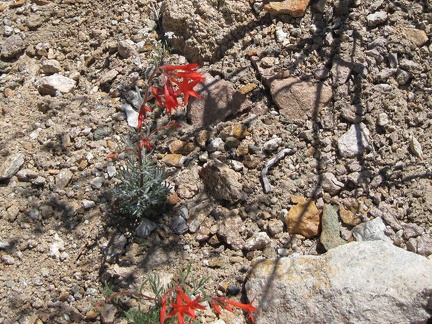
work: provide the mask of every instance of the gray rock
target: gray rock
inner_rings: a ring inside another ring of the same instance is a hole
[[[351,62],[346,61],[342,59],[335,59],[332,66],[331,70],[333,85],[342,85],[346,83],[348,79],[351,74],[352,66],[353,66]]]
[[[113,324],[115,321],[116,316],[117,312],[117,308],[115,305],[111,304],[105,304],[102,309],[100,314],[101,320],[102,323],[107,324]]]
[[[227,201],[233,203],[245,198],[242,185],[239,181],[240,175],[228,166],[216,160],[212,160],[204,165],[199,174],[203,181],[209,192],[214,198]]]
[[[384,23],[387,19],[387,13],[384,11],[379,11],[372,14],[370,14],[366,17],[368,25],[368,26],[373,27],[377,26],[380,24]]]
[[[1,257],[1,260],[7,265],[11,265],[15,264],[15,258],[14,258],[11,256],[6,254]]]
[[[103,185],[105,181],[103,177],[95,177],[90,183],[92,188],[95,189],[100,189]]]
[[[40,94],[45,95],[49,95],[54,96],[60,93],[67,93],[71,91],[76,85],[76,81],[57,73],[55,74],[41,78],[38,83],[38,90]]]
[[[431,234],[426,234],[417,238],[417,253],[424,256],[428,256],[432,255],[432,239]]]
[[[261,250],[263,249],[271,243],[271,239],[270,238],[266,232],[258,232],[248,239],[246,241],[243,248],[247,251]]]
[[[179,216],[177,216],[171,221],[170,226],[174,233],[179,234],[183,234],[187,232],[188,230],[188,226],[187,222],[183,217]]]
[[[389,242],[391,241],[389,237],[385,235],[385,231],[386,227],[384,223],[380,217],[378,217],[373,220],[357,225],[353,230],[353,234],[357,241],[369,241],[380,240]]]
[[[402,228],[403,226],[404,237],[407,239],[419,236],[423,234],[424,232],[424,228],[414,223],[409,223],[411,224],[403,224]]]
[[[136,47],[135,43],[133,41],[129,40],[119,40],[118,43],[118,51],[119,55],[123,58],[127,58],[133,55],[137,54]]]
[[[141,238],[147,238],[155,229],[156,231],[157,226],[155,223],[145,218],[143,218],[136,230],[136,235]]]
[[[327,172],[322,174],[320,179],[321,181],[321,186],[325,192],[327,192],[333,195],[337,194],[344,186],[344,184],[338,180],[334,174],[329,172]]]
[[[9,179],[18,172],[24,163],[24,155],[19,153],[18,154],[10,156],[0,167],[0,181],[6,180]]]
[[[101,140],[107,137],[111,136],[112,132],[113,134],[113,129],[109,126],[105,125],[100,127],[99,127],[94,131],[93,135],[93,139],[96,140]]]
[[[396,82],[400,85],[405,85],[411,79],[412,75],[408,72],[402,69],[397,69],[397,71],[395,77]]]
[[[56,176],[56,184],[58,188],[62,189],[66,187],[68,185],[72,178],[73,174],[69,169],[61,169],[57,175]]]
[[[274,138],[273,138],[267,141],[263,144],[263,150],[271,152],[272,151],[274,151],[278,149],[282,142],[282,139],[278,137]]]
[[[425,323],[430,316],[428,311],[432,289],[432,262],[426,258],[381,241],[355,242],[332,249],[322,256],[306,256],[296,255],[259,262],[253,269],[245,286],[249,301],[256,297],[256,305],[260,311],[256,316],[256,322],[262,324],[287,323]]]
[[[118,71],[114,69],[112,69],[105,73],[101,76],[100,81],[99,81],[101,86],[104,86],[110,83],[117,77],[118,73]]]
[[[10,59],[14,58],[23,52],[26,46],[23,40],[18,34],[15,34],[9,37],[8,37],[2,41],[1,50],[1,56],[5,58]]]
[[[81,201],[82,205],[83,205],[84,209],[90,209],[96,206],[96,203],[94,201],[90,200],[87,200],[85,199]]]
[[[347,132],[341,136],[338,140],[338,149],[340,154],[344,157],[353,157],[362,153],[368,148],[370,147],[370,133],[366,126],[362,123],[351,126]]]
[[[135,111],[131,105],[124,103],[123,103],[120,108],[121,110],[125,112],[127,120],[127,122],[130,127],[137,128],[138,124],[138,118],[139,114],[136,110]]]
[[[322,83],[313,83],[305,81],[292,77],[293,78],[277,79],[270,83],[270,92],[275,103],[280,109],[280,114],[289,119],[296,120],[304,120],[312,117],[312,115],[315,109],[320,109],[330,101],[333,95],[330,87]]]
[[[205,74],[205,81],[199,84],[195,87],[195,91],[200,95],[201,99],[192,97],[188,108],[188,118],[195,127],[206,127],[214,125],[225,120],[228,116],[236,114],[250,107],[251,104],[246,96],[235,90],[232,84],[225,80],[214,78],[209,74]]]
[[[321,243],[327,251],[331,249],[346,243],[348,243],[340,237],[341,226],[338,217],[337,210],[334,206],[330,205],[326,205],[323,210],[322,223],[322,231],[320,237],[320,241]]]
[[[61,66],[59,61],[55,60],[44,60],[42,63],[42,70],[45,74],[49,75],[57,73],[61,71]]]

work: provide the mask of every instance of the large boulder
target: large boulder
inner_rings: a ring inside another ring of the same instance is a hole
[[[278,259],[265,260],[254,267],[246,284],[247,297],[251,300],[256,296],[256,305],[260,310],[256,317],[258,324],[289,323],[425,323],[431,315],[432,307],[432,261],[422,256],[404,250],[384,241],[368,241],[351,243],[337,247],[320,256],[311,256],[295,255]]]

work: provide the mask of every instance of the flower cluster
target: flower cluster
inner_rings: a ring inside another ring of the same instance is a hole
[[[192,300],[187,295],[180,286],[176,286],[175,288],[167,291],[162,297],[161,301],[160,324],[164,324],[166,319],[177,315],[177,324],[185,324],[185,317],[189,317],[192,319],[196,319],[196,315],[195,310],[203,310],[207,309],[203,305],[199,304],[201,297],[199,296]],[[210,300],[210,304],[217,314],[221,314],[221,307],[232,312],[234,307],[238,307],[247,313],[251,322],[254,323],[254,319],[253,312],[259,310],[252,305],[253,301],[247,304],[245,304],[227,299],[223,297],[215,297]],[[168,296],[172,299],[171,303],[168,306]],[[167,308],[169,308],[171,312],[167,313]],[[174,292],[175,296],[171,296]]]
[[[161,74],[161,85],[157,86],[147,87],[145,91],[145,96],[139,110],[137,131],[141,134],[143,121],[151,110],[148,105],[149,91],[150,90],[159,106],[165,108],[166,113],[169,115],[180,106],[187,105],[191,96],[197,98],[201,98],[194,89],[197,84],[205,80],[204,76],[196,70],[200,67],[196,64],[178,65],[168,65],[166,64],[159,67],[153,72],[148,81],[148,85],[157,74]],[[179,128],[179,126],[171,121],[168,125],[155,129],[140,140],[140,147],[145,147],[148,151],[152,149],[149,139],[150,135],[163,128],[168,129]],[[183,104],[178,100],[181,95],[183,95]]]

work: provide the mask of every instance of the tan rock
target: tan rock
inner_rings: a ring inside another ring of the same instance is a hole
[[[240,93],[244,95],[252,91],[256,88],[256,84],[252,83],[249,83],[245,85],[238,90]]]
[[[290,77],[288,78],[275,80],[270,83],[270,92],[275,103],[280,109],[281,115],[293,120],[304,120],[312,117],[312,115],[318,104],[318,109],[319,109],[326,105],[331,100],[333,95],[331,87],[327,86],[322,83],[314,83],[306,81],[303,81],[296,77]]]
[[[171,153],[178,154],[188,155],[190,153],[195,149],[195,145],[193,143],[187,142],[181,140],[175,139],[168,144],[168,147]]]
[[[183,165],[186,159],[186,157],[180,154],[167,154],[162,158],[162,162],[169,166],[180,167]]]
[[[343,223],[347,225],[354,226],[358,225],[361,221],[360,216],[359,218],[356,214],[349,210],[345,208],[343,204],[339,204],[339,215]]]
[[[293,196],[291,199],[293,203],[298,204],[291,208],[286,216],[285,221],[287,229],[290,234],[300,234],[307,238],[317,235],[319,227],[320,221],[320,216],[319,211],[316,206],[315,201],[305,198],[301,196]]]
[[[424,45],[428,42],[428,38],[426,33],[422,30],[414,28],[410,28],[406,27],[408,28],[403,28],[403,32],[407,38],[409,40],[418,47],[420,47]]]
[[[273,15],[287,14],[296,17],[302,17],[304,14],[309,3],[309,0],[285,0],[281,1],[271,1],[267,4],[264,5],[264,9]]]

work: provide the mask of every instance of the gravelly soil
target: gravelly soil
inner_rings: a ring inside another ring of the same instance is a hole
[[[151,49],[153,42],[161,39],[163,32],[155,21],[161,3],[144,0],[102,1],[65,1],[28,2],[3,10],[2,45],[11,34],[24,36],[23,52],[0,60],[0,163],[10,163],[10,159],[22,154],[24,161],[19,174],[3,180],[0,186],[0,323],[55,323],[92,321],[89,312],[96,301],[101,300],[105,280],[118,289],[137,288],[148,273],[156,271],[165,281],[190,262],[197,277],[210,277],[207,288],[214,292],[222,282],[241,287],[251,262],[256,259],[294,253],[315,254],[323,252],[318,235],[308,238],[288,232],[282,218],[292,206],[292,195],[313,198],[321,212],[325,204],[343,205],[363,222],[382,216],[387,226],[385,233],[396,245],[427,256],[432,253],[431,116],[432,79],[431,58],[431,6],[429,2],[393,1],[367,1],[350,6],[330,1],[322,8],[322,2],[313,2],[303,18],[272,18],[260,10],[251,29],[230,38],[228,45],[208,62],[203,58],[203,71],[230,81],[237,90],[254,83],[255,88],[246,95],[251,104],[249,109],[211,128],[211,140],[220,136],[226,145],[215,153],[195,143],[198,126],[188,124],[183,110],[174,115],[184,125],[176,136],[196,146],[182,167],[166,167],[179,201],[164,212],[154,233],[145,240],[133,235],[135,228],[126,226],[114,218],[110,207],[113,178],[108,170],[119,165],[105,157],[117,149],[117,139],[130,131],[121,108],[126,90],[141,86],[140,73],[150,62],[150,52],[146,50],[126,58],[118,53],[118,41],[130,39]],[[266,79],[268,74],[322,83],[332,89],[333,99],[323,108],[293,119],[273,98]],[[232,204],[215,199],[203,185],[199,172],[208,158],[207,154],[236,167],[245,196]],[[60,73],[78,82],[73,91],[58,96],[41,95],[37,83],[47,72],[42,65],[47,58],[59,61]],[[343,157],[337,142],[351,125],[360,122],[370,131],[369,146],[359,156]],[[252,114],[256,115],[237,147],[247,147],[247,155],[227,149],[226,129],[248,119]],[[260,174],[267,161],[283,148],[292,148],[294,153],[281,160],[268,174],[272,190],[268,195],[263,192]],[[248,250],[243,245],[258,232],[266,232],[271,240],[265,246]],[[190,216],[185,234],[174,234],[172,220],[186,211]],[[343,185],[333,193],[323,189],[322,182],[325,173],[334,174]],[[378,11],[389,13],[387,19],[376,26],[368,22],[367,15]],[[169,152],[165,137],[156,143],[158,159]],[[352,224],[342,224],[341,237],[352,241]],[[173,61],[182,63],[198,54],[180,56],[174,45]],[[271,139],[279,139],[275,149],[263,150]],[[118,73],[113,80],[106,73],[114,70]],[[341,62],[349,62],[348,72]]]

